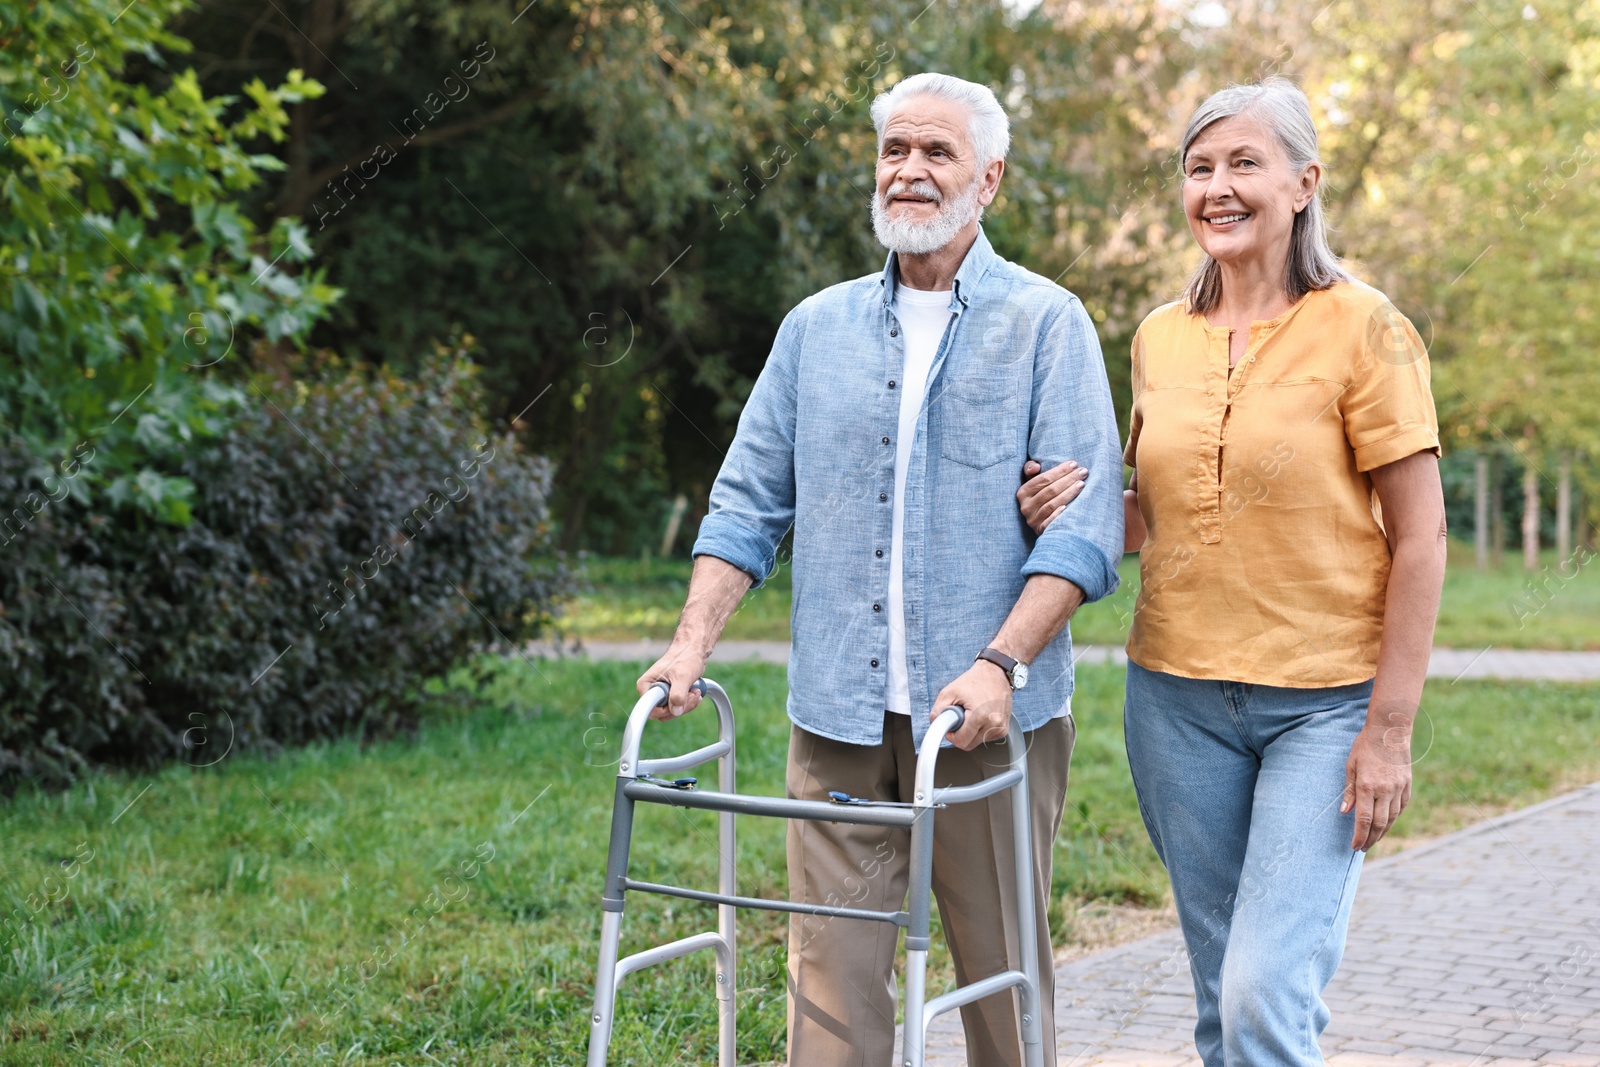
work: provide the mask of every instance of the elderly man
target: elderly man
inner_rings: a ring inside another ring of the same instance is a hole
[[[640,692],[659,679],[671,684],[662,718],[690,711],[700,699],[691,689],[744,592],[771,576],[781,538],[794,526],[792,650],[787,708],[792,723],[787,776],[789,796],[825,800],[830,789],[884,801],[911,801],[916,748],[937,708],[966,708],[966,721],[939,765],[943,785],[976,781],[1006,767],[1003,741],[1014,709],[1028,740],[1038,945],[1043,954],[1045,1061],[1055,1063],[1048,915],[1051,843],[1061,820],[1074,735],[1069,617],[1078,606],[1114,591],[1123,536],[1118,438],[1105,372],[1092,322],[1072,293],[997,256],[979,223],[997,193],[1010,140],[1007,117],[988,87],[928,72],[902,81],[871,106],[879,147],[872,217],[876,237],[890,250],[883,272],[834,286],[805,300],[785,317],[710,496],[683,615],[670,649],[638,679]],[[896,930],[886,924],[795,915],[789,929],[789,1061],[797,1067],[890,1063],[894,1038]],[[939,812],[932,883],[958,977],[964,984],[1016,965],[1006,947],[1015,941],[1014,866],[1008,802],[1003,795]],[[908,886],[909,834],[902,830],[794,820],[786,839],[791,899],[890,910],[901,908]],[[1016,495],[1024,458],[1088,460],[1083,495],[1036,539],[1018,514]],[[1021,1064],[1014,994],[1006,992],[962,1009],[970,1064]]]

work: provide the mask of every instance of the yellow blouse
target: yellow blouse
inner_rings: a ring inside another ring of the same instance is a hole
[[[1375,676],[1391,556],[1368,471],[1427,449],[1440,450],[1426,348],[1410,322],[1377,290],[1360,283],[1344,283],[1309,293],[1278,319],[1252,323],[1246,352],[1229,373],[1229,329],[1210,325],[1183,302],[1164,305],[1143,320],[1132,345],[1133,409],[1125,462],[1136,469],[1139,506],[1149,534],[1140,554],[1141,586],[1126,652],[1139,666],[1187,677],[1308,688],[1358,683]]]

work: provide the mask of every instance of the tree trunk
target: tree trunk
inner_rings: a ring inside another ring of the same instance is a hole
[[[1558,561],[1564,561],[1570,556],[1572,548],[1572,466],[1571,453],[1564,451],[1560,457],[1558,471],[1558,485],[1556,527],[1556,544]]]
[[[1595,549],[1595,529],[1590,517],[1588,494],[1580,486],[1575,494],[1574,507],[1576,519],[1576,543],[1591,552]],[[1580,461],[1584,458],[1580,454]]]
[[[1503,465],[1501,455],[1497,452],[1491,455],[1491,486],[1490,495],[1491,505],[1490,518],[1492,561],[1494,567],[1498,569],[1503,565],[1506,542],[1506,528],[1503,498]]]
[[[298,25],[285,14],[284,19],[296,32],[283,35],[292,64],[333,91],[331,95],[338,99],[347,83],[352,90],[359,91],[334,64],[329,54],[339,52],[340,39],[349,22],[340,11],[341,0],[313,0],[309,10],[300,8]],[[304,216],[318,192],[311,183],[313,144],[320,118],[330,104],[327,96],[319,99],[307,99],[290,106],[289,142],[285,150],[286,166],[274,210],[274,217]]]
[[[1474,513],[1475,525],[1474,534],[1477,570],[1482,571],[1487,570],[1489,557],[1489,457],[1481,451],[1476,458],[1475,471],[1475,508]]]
[[[688,507],[688,497],[680,492],[674,499],[661,545],[661,558],[666,559],[671,557],[682,519]]]
[[[1523,477],[1523,512],[1521,525],[1524,569],[1529,572],[1537,571],[1539,564],[1539,494],[1538,473],[1531,446],[1525,455]]]

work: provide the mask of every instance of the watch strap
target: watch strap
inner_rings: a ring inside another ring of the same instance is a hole
[[[999,666],[1005,673],[1010,684],[1012,677],[1012,673],[1017,665],[1018,661],[1006,655],[991,647],[986,647],[977,655],[976,659],[986,660]]]

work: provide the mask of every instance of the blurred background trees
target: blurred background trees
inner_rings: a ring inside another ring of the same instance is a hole
[[[118,420],[84,493],[100,485],[179,522],[188,491],[174,466],[190,435],[219,432],[250,371],[285,377],[293,352],[326,350],[410,375],[437,343],[462,346],[479,367],[490,421],[513,419],[520,442],[555,462],[551,522],[561,547],[631,555],[660,551],[669,524],[683,553],[739,413],[783,313],[807,293],[882,265],[866,217],[873,165],[870,98],[910,72],[938,68],[991,84],[1014,116],[1013,158],[986,227],[1001,252],[1074,290],[1098,322],[1121,415],[1127,411],[1126,342],[1144,313],[1175,294],[1195,254],[1178,206],[1176,143],[1189,108],[1218,86],[1283,72],[1307,88],[1323,132],[1338,250],[1416,322],[1432,346],[1456,532],[1505,527],[1570,547],[1595,518],[1597,193],[1596,4],[1445,0],[1385,10],[1362,4],[994,2],[526,0],[148,0],[132,6],[0,4],[7,141],[3,415],[39,457],[61,455],[154,381],[136,417]],[[191,348],[226,334],[239,370],[207,375]]]
[[[1324,135],[1339,248],[1431,338],[1454,472],[1456,529],[1471,530],[1476,451],[1493,460],[1516,503],[1525,469],[1553,537],[1556,487],[1569,469],[1592,501],[1597,419],[1587,380],[1598,339],[1589,292],[1595,268],[1595,71],[1594,4],[1434,3],[1387,11],[1341,0],[1313,12],[1274,4],[902,3],[525,3],[314,0],[275,8],[248,0],[214,0],[171,21],[206,92],[226,95],[300,71],[327,91],[290,102],[282,140],[259,145],[282,166],[240,199],[258,227],[299,217],[342,300],[311,330],[310,343],[406,370],[433,339],[471,335],[497,417],[519,414],[524,442],[557,461],[554,516],[563,547],[632,554],[659,549],[674,496],[687,498],[682,551],[779,319],[803,295],[881,264],[865,215],[873,165],[869,99],[909,72],[939,68],[992,84],[1015,117],[1013,159],[987,227],[1001,252],[1078,292],[1098,322],[1120,408],[1126,409],[1126,342],[1144,313],[1173,295],[1194,255],[1177,203],[1175,144],[1188,110],[1213,88],[1278,72],[1298,78],[1311,96]],[[154,49],[135,72],[152,90],[172,80],[170,50]]]

